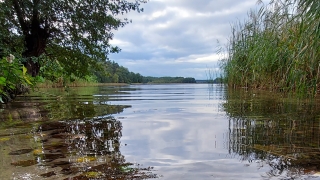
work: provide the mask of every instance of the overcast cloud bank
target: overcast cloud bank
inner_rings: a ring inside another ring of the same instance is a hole
[[[239,21],[245,20],[249,11],[258,7],[257,0],[243,0],[239,1],[231,0],[151,0],[147,3],[142,5],[145,11],[141,13],[131,12],[125,16],[133,21],[133,22],[115,32],[114,40],[110,44],[118,46],[123,50],[119,53],[110,55],[109,58],[123,66],[128,68],[132,72],[139,73],[144,76],[172,76],[193,77],[197,79],[207,79],[207,73],[209,69],[219,75],[219,59],[221,55],[217,54],[218,49],[222,46],[226,45],[231,33],[231,25]]]

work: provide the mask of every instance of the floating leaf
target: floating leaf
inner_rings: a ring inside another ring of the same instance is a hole
[[[33,150],[33,152],[34,155],[39,155],[43,154],[43,150],[41,149],[37,149]]]
[[[92,171],[90,172],[86,172],[84,175],[89,178],[97,178],[103,174],[100,172],[96,172]]]
[[[10,138],[6,137],[2,137],[4,138],[0,138],[0,142],[2,142],[10,140]]]
[[[90,156],[92,157],[88,156],[85,156],[87,157],[82,157],[77,159],[76,161],[80,163],[94,161],[98,158],[94,157]]]

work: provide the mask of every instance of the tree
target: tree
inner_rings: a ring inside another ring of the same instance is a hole
[[[118,83],[119,81],[119,76],[116,74],[114,74],[112,78],[114,79],[112,79],[114,83]]]
[[[141,12],[140,3],[147,2],[143,0],[137,0],[129,2],[125,0],[45,0],[5,0],[0,2],[0,21],[3,27],[0,31],[0,45],[5,46],[6,36],[13,37],[19,37],[23,44],[23,49],[21,54],[24,59],[23,63],[29,73],[33,76],[38,76],[41,64],[38,58],[44,55],[48,57],[52,60],[57,60],[67,64],[71,61],[85,68],[90,61],[98,62],[107,60],[107,54],[115,52],[119,52],[120,48],[111,46],[109,42],[113,37],[113,30],[116,30],[130,22],[127,18],[121,19],[117,16],[132,11]]]

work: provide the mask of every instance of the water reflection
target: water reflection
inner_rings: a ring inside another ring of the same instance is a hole
[[[85,88],[75,88],[67,92],[60,89],[45,89],[24,97],[17,98],[15,101],[8,104],[0,104],[0,121],[14,120],[15,121],[23,121],[23,123],[39,121],[56,120],[78,119],[91,118],[108,114],[113,114],[120,113],[124,110],[122,109],[132,107],[129,105],[114,105],[108,104],[109,96],[118,93],[119,87],[111,89],[112,88],[92,87]],[[105,96],[94,96],[94,94],[98,94],[100,93],[105,93]],[[50,92],[43,92],[48,91]]]
[[[46,90],[50,95],[35,93],[4,106],[0,106],[0,155],[0,174],[7,179],[85,179],[146,179],[156,177],[155,171],[161,180],[182,179],[188,180],[199,179],[254,179],[307,179],[319,171],[319,108],[317,102],[297,101],[266,92],[227,91],[224,87],[204,84],[180,85],[135,85],[120,87],[101,87],[72,89],[68,92],[51,89]]]
[[[311,101],[305,100],[296,100],[293,98],[285,98],[273,93],[260,91],[253,92],[239,91],[235,91],[229,90],[226,95],[226,103],[223,104],[229,118],[229,137],[230,135],[229,149],[230,153],[236,153],[240,155],[242,160],[251,162],[254,161],[262,161],[271,166],[270,171],[266,174],[272,177],[289,177],[294,178],[302,174],[313,174],[320,171],[320,107],[315,99]]]
[[[108,97],[96,97],[85,94],[78,93],[77,98],[74,98],[76,93],[66,94],[58,93],[62,97],[59,101],[51,97],[42,99],[35,95],[21,98],[16,101],[6,105],[2,105],[0,113],[0,154],[3,156],[0,159],[0,170],[1,178],[8,179],[75,179],[79,180],[94,179],[143,179],[157,177],[151,171],[152,167],[142,167],[126,161],[125,157],[121,154],[120,147],[126,144],[121,144],[122,130],[122,123],[111,115],[123,112],[123,108],[132,107],[128,105],[111,105],[105,102]]]

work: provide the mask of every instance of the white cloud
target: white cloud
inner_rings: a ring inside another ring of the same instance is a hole
[[[198,63],[215,63],[219,61],[220,56],[217,54],[202,54],[200,55],[192,55],[188,57],[179,59],[176,61],[181,62]]]
[[[231,34],[231,24],[247,17],[247,13],[252,8],[257,7],[257,0],[245,0],[241,1],[227,0],[201,0],[197,1],[193,0],[151,0],[147,3],[142,5],[145,11],[141,13],[131,12],[125,16],[134,22],[115,32],[114,40],[111,43],[120,47],[122,52],[110,55],[110,59],[116,61],[121,65],[126,67],[131,71],[147,76],[189,76],[202,79],[206,78],[205,70],[209,67],[215,69],[219,67],[217,62],[219,58],[216,52],[220,45],[226,44]],[[217,41],[221,42],[218,45]]]

